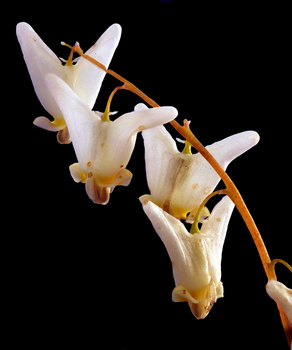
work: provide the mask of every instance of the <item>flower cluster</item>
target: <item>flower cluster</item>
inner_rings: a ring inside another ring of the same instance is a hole
[[[108,112],[103,113],[91,111],[92,110],[106,72],[81,57],[74,66],[71,55],[64,66],[61,62],[27,23],[18,23],[17,28],[17,35],[35,91],[41,103],[47,112],[55,119],[51,122],[46,117],[39,117],[35,119],[34,124],[49,131],[58,131],[58,141],[63,144],[72,141],[78,162],[70,166],[71,175],[75,181],[85,183],[87,195],[97,204],[108,204],[110,194],[117,185],[128,186],[133,174],[126,169],[135,145],[137,133],[143,130],[161,125],[174,119],[177,115],[177,110],[173,107],[164,107],[142,110],[138,107],[132,112],[122,115],[114,121],[110,121]],[[113,24],[86,53],[95,58],[106,67],[108,67],[119,41],[121,33],[121,27],[117,24]]]
[[[154,129],[142,131],[145,145],[146,171],[148,184],[151,194],[140,197],[145,212],[151,221],[156,231],[164,243],[171,259],[176,287],[173,291],[173,301],[187,301],[195,317],[199,319],[205,318],[217,298],[223,297],[223,286],[221,280],[221,257],[228,224],[234,205],[227,195],[219,202],[210,214],[205,206],[199,215],[203,222],[200,232],[195,234],[189,233],[180,219],[184,219],[189,222],[193,222],[194,218],[206,196],[213,191],[221,178],[200,154],[192,154],[187,144],[184,151],[180,153],[177,149],[175,142],[162,125]],[[207,147],[224,169],[230,162],[256,144],[259,138],[256,132],[248,131],[227,138]],[[207,215],[208,219],[204,220]]]
[[[109,108],[103,113],[92,111],[107,70],[121,36],[121,27],[117,24],[112,25],[85,54],[100,63],[105,69],[93,64],[83,57],[72,61],[73,50],[67,61],[58,58],[27,23],[18,23],[17,28],[17,35],[35,91],[43,107],[52,116],[53,122],[45,117],[39,117],[34,120],[34,124],[46,130],[58,132],[57,137],[59,143],[67,144],[72,142],[78,161],[70,166],[70,172],[75,182],[85,183],[85,189],[90,199],[96,204],[107,204],[115,187],[119,185],[128,186],[133,174],[126,168],[133,151],[138,133],[142,132],[145,149],[146,175],[150,194],[140,197],[143,209],[166,248],[172,264],[175,285],[172,296],[174,302],[187,301],[195,318],[205,318],[218,298],[223,297],[223,285],[221,281],[221,263],[223,246],[229,222],[234,206],[232,200],[226,195],[210,212],[205,205],[213,193],[221,178],[200,153],[193,154],[189,143],[184,140],[185,146],[181,153],[178,149],[175,141],[163,125],[175,119],[178,113],[176,109],[170,106],[149,108],[143,103],[138,104],[134,110],[111,121]],[[230,162],[257,144],[260,138],[255,131],[245,131],[205,147],[225,171]],[[267,286],[267,292],[281,303],[291,322],[291,304],[284,301],[292,295],[282,285],[272,281]],[[190,231],[184,221],[192,226]],[[223,191],[219,194],[227,194]]]

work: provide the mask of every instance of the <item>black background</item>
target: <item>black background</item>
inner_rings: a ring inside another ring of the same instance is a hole
[[[107,206],[94,205],[88,198],[83,185],[72,181],[68,166],[77,161],[71,145],[58,145],[55,134],[35,127],[32,123],[36,117],[47,114],[36,97],[15,34],[15,27],[18,22],[27,21],[51,49],[59,56],[67,58],[70,50],[60,45],[61,40],[73,45],[78,40],[85,52],[112,23],[119,23],[122,27],[122,38],[109,67],[136,85],[159,104],[175,106],[179,112],[178,121],[191,120],[192,130],[202,143],[207,145],[238,132],[256,130],[261,138],[259,144],[228,166],[228,173],[238,187],[264,239],[271,258],[282,258],[291,264],[290,193],[291,167],[290,163],[291,69],[289,56],[291,23],[287,16],[287,9],[273,6],[224,6],[207,4],[203,7],[174,0],[167,3],[115,1],[71,4],[47,3],[34,9],[23,3],[10,11],[10,19],[3,40],[5,47],[2,54],[6,91],[2,112],[3,185],[7,198],[3,224],[3,278],[6,297],[4,301],[7,333],[12,347],[16,342],[40,349],[46,346],[68,348],[74,346],[81,349],[170,349],[203,347],[208,350],[221,346],[227,349],[288,349],[275,303],[266,294],[265,287],[267,280],[252,239],[236,209],[231,219],[223,252],[222,275],[224,298],[218,300],[205,320],[199,321],[193,317],[186,303],[172,303],[171,294],[174,285],[170,262],[164,247],[143,211],[138,197],[149,192],[146,181],[142,136],[138,136],[136,147],[127,168],[135,175],[129,187],[116,187]],[[142,100],[126,91],[119,91],[114,98],[111,109],[119,111],[118,115],[132,110]],[[109,94],[120,83],[107,75],[94,109],[104,111]],[[291,275],[287,269],[277,265],[277,278],[291,288]],[[180,137],[171,127],[167,127],[174,137]]]

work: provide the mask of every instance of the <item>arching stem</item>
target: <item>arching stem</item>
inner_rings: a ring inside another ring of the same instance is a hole
[[[124,83],[124,87],[123,88],[130,91],[134,93],[140,97],[147,103],[153,107],[159,107],[159,105],[153,100],[146,95],[133,84],[118,74],[111,70],[106,68],[105,66],[90,56],[86,54],[84,54],[82,49],[80,47],[79,43],[77,42],[74,47],[71,46],[63,42],[61,42],[61,44],[68,47],[72,50],[73,50],[86,59],[103,70],[117,79]]]
[[[263,241],[254,221],[241,196],[238,190],[230,178],[213,156],[210,153],[199,141],[190,130],[188,121],[184,119],[184,124],[183,126],[174,120],[169,123],[195,148],[196,148],[199,153],[207,160],[221,178],[223,181],[226,187],[227,194],[235,204],[247,226],[252,236],[258,251],[268,279],[277,279],[274,270],[270,264],[271,260],[269,256]],[[123,88],[131,91],[139,96],[152,107],[160,107],[157,103],[146,95],[134,85],[118,74],[110,70],[90,56],[83,53],[83,51],[80,47],[79,43],[76,43],[74,47],[72,47],[62,42],[62,44],[77,52],[80,55],[89,61],[124,83]]]
[[[191,234],[200,233],[200,230],[198,226],[199,221],[202,211],[209,199],[218,194],[226,194],[226,190],[220,190],[213,192],[206,197],[198,209],[194,217],[194,221],[190,230],[190,232]]]
[[[119,86],[114,89],[111,94],[108,100],[105,112],[104,112],[102,117],[102,121],[110,121],[109,114],[110,116],[110,107],[112,99],[114,95],[118,90],[123,89],[124,89],[124,84],[123,86]]]
[[[290,271],[291,273],[292,271],[292,265],[291,267],[288,263],[281,259],[273,259],[271,262],[271,266],[275,266],[276,263],[280,263],[287,267]]]
[[[252,236],[258,251],[268,279],[277,279],[274,270],[270,264],[271,260],[269,256],[263,241],[254,221],[238,190],[230,178],[213,156],[210,153],[199,141],[190,130],[188,121],[184,119],[184,125],[182,126],[174,120],[169,123],[195,148],[196,148],[199,153],[207,160],[224,182],[227,194],[235,204],[247,226]],[[160,107],[157,103],[146,95],[134,85],[118,74],[110,70],[90,56],[83,53],[83,51],[80,47],[79,43],[76,43],[74,47],[72,47],[62,42],[62,44],[77,52],[80,55],[89,61],[124,83],[123,88],[132,92],[139,96],[152,107]]]
[[[192,133],[189,128],[189,124],[185,119],[183,127],[177,123],[171,123],[174,127],[184,138],[188,140],[191,145],[197,149],[200,153],[209,163],[214,169],[223,181],[226,187],[227,194],[234,203],[239,211],[249,230],[255,243],[256,247],[258,251],[264,268],[268,279],[275,279],[276,277],[273,270],[270,266],[271,261],[263,241],[254,221],[239,192],[233,182],[217,161]]]
[[[256,246],[266,274],[269,280],[274,279],[276,280],[276,276],[274,268],[264,243],[257,227],[243,199],[234,183],[216,160],[194,135],[190,130],[189,123],[185,120],[183,126],[174,120],[169,123],[207,160],[221,178],[226,186],[226,193],[234,203],[239,211],[249,230]],[[72,47],[62,42],[63,45],[67,46],[89,61],[91,62],[119,80],[124,83],[123,88],[136,94],[152,107],[160,107],[157,103],[146,95],[134,85],[116,73],[111,70],[107,70],[105,66],[100,63],[93,58],[83,53],[78,43],[76,43],[74,47]],[[289,348],[292,341],[292,328],[287,316],[277,303],[280,314],[282,323],[289,346]]]

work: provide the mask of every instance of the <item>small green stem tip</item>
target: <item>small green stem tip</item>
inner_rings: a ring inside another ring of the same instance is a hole
[[[226,189],[224,190],[219,190],[214,192],[207,196],[198,209],[195,215],[193,224],[192,225],[190,232],[191,234],[200,233],[200,230],[198,226],[199,221],[201,214],[202,211],[209,199],[218,194],[226,194]]]

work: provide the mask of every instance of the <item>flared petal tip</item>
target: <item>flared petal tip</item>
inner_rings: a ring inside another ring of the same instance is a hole
[[[69,167],[70,173],[73,179],[76,183],[85,183],[87,178],[85,174],[82,171],[80,167],[79,163],[74,163]]]
[[[54,132],[58,132],[57,137],[58,142],[61,144],[69,144],[72,142],[71,141],[68,129],[64,120],[59,120],[55,119],[52,123],[48,118],[44,117],[39,117],[34,120],[33,124],[45,130]]]
[[[113,188],[116,186],[127,186],[130,184],[133,174],[127,169],[122,168],[118,173],[115,180],[109,187]]]
[[[179,285],[175,287],[172,293],[172,300],[175,302],[185,302],[185,301],[193,303],[197,303],[200,301],[195,299],[194,299],[190,292],[183,286]]]
[[[61,130],[66,126],[65,121],[58,121],[57,123],[55,119],[52,123],[48,118],[44,117],[39,117],[34,120],[33,124],[43,129],[50,131],[57,131]]]
[[[139,201],[141,202],[143,206],[148,204],[149,201],[152,201],[153,203],[153,199],[151,195],[143,195],[139,197]]]

